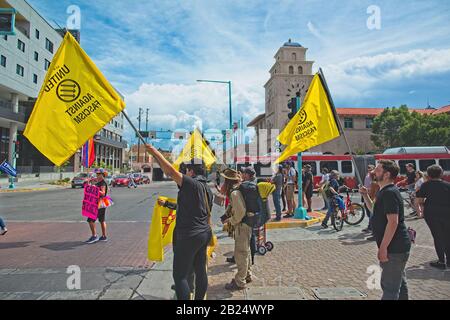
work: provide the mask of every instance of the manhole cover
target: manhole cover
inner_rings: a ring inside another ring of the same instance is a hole
[[[251,287],[246,290],[246,299],[249,300],[307,300],[303,290],[297,287]]]
[[[312,288],[313,291],[316,297],[321,300],[334,300],[354,298],[363,298],[367,297],[367,295],[359,291],[354,288],[341,288],[335,287],[333,288]]]

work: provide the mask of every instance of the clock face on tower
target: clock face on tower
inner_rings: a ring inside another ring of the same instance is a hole
[[[296,97],[297,92],[300,92],[300,95],[303,99],[305,94],[306,88],[306,81],[304,80],[299,80],[295,81],[291,82],[293,83],[288,84],[288,88],[286,92],[286,97],[288,102],[291,99]]]

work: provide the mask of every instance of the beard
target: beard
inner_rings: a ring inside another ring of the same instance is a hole
[[[374,179],[375,182],[382,182],[383,180],[383,175],[379,176],[375,174]]]

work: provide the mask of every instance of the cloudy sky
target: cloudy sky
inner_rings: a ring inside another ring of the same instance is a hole
[[[135,0],[28,0],[50,23],[65,26],[69,15],[67,11],[70,5],[77,5],[81,11],[81,44],[109,80],[126,98],[128,113],[136,120],[139,107],[150,108],[150,128],[155,129],[190,129],[195,125],[210,128],[225,129],[228,125],[228,94],[226,85],[202,84],[196,83],[197,79],[231,80],[233,84],[233,110],[236,121],[242,116],[246,123],[264,110],[264,85],[269,77],[268,71],[274,62],[273,56],[280,46],[290,38],[308,48],[307,59],[315,61],[314,69],[323,68],[337,107],[386,107],[404,104],[414,107],[426,107],[428,99],[431,106],[439,107],[450,103],[450,0],[397,1],[303,0],[186,0],[182,1],[168,0],[161,1]],[[366,24],[372,13],[367,9],[374,4],[380,9],[381,28],[370,30]]]

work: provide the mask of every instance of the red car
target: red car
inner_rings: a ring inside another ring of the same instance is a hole
[[[134,173],[133,175],[133,179],[136,184],[139,185],[143,184],[144,182],[144,178],[142,174],[140,173]]]
[[[126,188],[129,184],[130,180],[126,175],[117,175],[119,176],[115,176],[112,181],[112,187],[125,186]]]
[[[85,173],[81,173],[79,174],[73,178],[71,183],[72,187],[73,188],[80,187],[84,188],[84,186],[90,182],[90,181],[96,177],[91,174]]]

